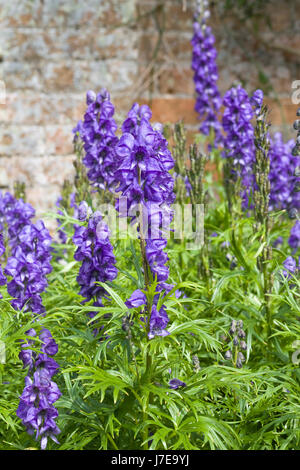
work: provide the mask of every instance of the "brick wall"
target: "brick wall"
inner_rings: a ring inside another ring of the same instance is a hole
[[[85,92],[89,89],[99,90],[103,86],[107,87],[118,110],[117,118],[120,122],[134,100],[151,103],[155,121],[174,122],[183,118],[191,136],[197,129],[197,117],[194,111],[194,89],[191,68],[190,70],[193,0],[65,0],[0,0],[0,78],[6,85],[6,104],[0,104],[0,185],[10,185],[16,177],[27,183],[28,200],[41,210],[52,208],[64,178],[72,176],[72,128],[82,116],[85,106]],[[216,44],[219,52],[220,88],[223,93],[237,79],[242,81],[250,93],[255,87],[264,87],[268,96],[274,129],[281,128],[286,135],[293,135],[290,129],[298,106],[291,104],[291,82],[300,78],[299,52],[300,0],[272,0],[267,3],[265,11],[272,27],[270,28],[264,18],[258,19],[254,35],[252,23],[239,21],[238,14],[222,12],[221,1],[213,8],[211,21],[216,37]]]

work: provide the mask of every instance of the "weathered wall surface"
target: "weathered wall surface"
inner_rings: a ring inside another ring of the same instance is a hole
[[[110,90],[115,102],[120,104],[123,110],[129,106],[128,93],[137,75],[138,59],[138,35],[135,27],[127,26],[127,22],[135,16],[135,4],[133,0],[111,1],[88,0],[84,2],[77,0],[13,0],[9,2],[1,0],[0,54],[2,58],[0,79],[4,81],[6,88],[6,103],[0,106],[0,184],[11,184],[14,177],[26,181],[28,200],[42,209],[51,208],[60,191],[60,187],[64,179],[73,175],[72,157],[72,129],[83,114],[85,107],[85,92],[89,89],[99,90],[103,85]]]
[[[69,0],[0,0],[0,78],[6,86],[6,101],[0,105],[0,185],[10,185],[17,178],[27,182],[28,200],[41,210],[52,208],[64,178],[72,176],[72,128],[82,116],[85,106],[85,92],[89,89],[99,90],[103,86],[108,88],[117,109],[117,117],[120,121],[134,101],[147,101],[152,105],[154,120],[174,122],[183,118],[191,134],[197,130],[197,117],[194,111],[194,86],[190,67],[193,1],[189,0]],[[216,44],[219,52],[220,88],[223,93],[238,78],[250,92],[256,87],[265,88],[272,111],[271,117],[276,129],[280,127],[287,135],[293,135],[291,128],[297,107],[291,101],[291,82],[300,78],[300,0],[269,0],[265,9],[272,28],[264,18],[257,18],[255,33],[251,21],[243,22],[236,14],[222,11],[221,2],[213,8],[211,21],[216,37]]]

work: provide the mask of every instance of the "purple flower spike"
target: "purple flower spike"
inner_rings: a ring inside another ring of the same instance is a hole
[[[255,184],[255,179],[253,171],[255,159],[254,128],[252,122],[256,111],[260,109],[263,97],[261,90],[256,90],[252,97],[249,97],[246,91],[240,85],[229,90],[225,93],[223,100],[224,112],[222,122],[225,133],[223,157],[231,159],[236,177],[240,177],[244,188],[243,199],[243,204],[244,208],[248,208],[248,198]]]
[[[12,277],[7,286],[8,293],[15,299],[11,301],[12,306],[17,310],[21,310],[25,307],[25,311],[31,311],[35,313],[41,314],[45,312],[40,295],[47,286],[47,282],[46,275],[50,273],[52,269],[50,262],[51,258],[50,250],[51,236],[41,220],[35,224],[29,223],[21,228],[18,235],[18,244],[13,251],[13,256],[9,256],[5,270],[5,274]]]
[[[45,449],[47,445],[48,436],[58,444],[56,437],[60,431],[56,424],[55,420],[58,416],[57,409],[52,405],[60,398],[61,393],[57,385],[51,378],[57,373],[59,366],[48,354],[55,355],[58,349],[57,345],[48,329],[42,329],[39,336],[42,343],[41,349],[42,353],[37,355],[31,351],[30,360],[29,362],[27,356],[22,356],[24,366],[30,365],[29,369],[29,373],[25,379],[25,387],[20,398],[20,402],[17,411],[17,415],[22,421],[27,431],[31,435],[35,434],[36,439],[40,439],[41,449]],[[27,335],[34,337],[36,334],[35,330],[28,330]],[[24,347],[34,342],[30,340]],[[26,350],[21,351],[26,353]]]
[[[193,48],[192,63],[192,68],[194,72],[194,80],[197,99],[196,98],[195,110],[197,111],[202,122],[199,130],[205,135],[209,135],[212,130],[215,134],[215,143],[221,143],[223,139],[221,132],[221,125],[218,119],[222,102],[219,90],[217,85],[218,77],[218,69],[216,61],[217,56],[217,52],[214,46],[215,39],[213,34],[211,28],[207,26],[206,21],[210,16],[206,5],[204,4],[199,6],[194,16],[194,34],[191,43]]]
[[[116,207],[121,217],[129,217],[132,224],[137,223],[139,236],[144,238],[146,247],[145,251],[147,264],[147,269],[149,268],[150,283],[158,280],[157,293],[154,297],[154,302],[150,316],[148,337],[152,339],[156,335],[164,336],[168,334],[165,328],[169,320],[163,305],[158,313],[156,307],[160,292],[169,290],[166,283],[169,275],[168,256],[164,251],[167,244],[167,237],[165,233],[169,228],[173,215],[171,204],[175,201],[174,186],[174,180],[169,171],[175,165],[166,140],[162,134],[162,126],[158,125],[152,126],[149,121],[152,115],[150,108],[146,105],[140,106],[135,102],[122,126],[123,133],[115,150],[120,162],[115,172],[115,179],[118,184],[116,191],[121,193],[122,201],[126,200],[125,208],[120,199],[117,203]],[[127,308],[137,308],[147,304],[146,295],[137,289],[126,302]],[[137,210],[141,216],[137,220]]]
[[[292,152],[295,142],[292,140],[284,143],[281,133],[276,133],[272,139],[270,139],[270,148],[269,152],[270,162],[270,169],[269,178],[271,188],[269,206],[271,210],[296,209],[300,209],[300,192],[296,192],[296,187],[300,180],[300,178],[295,175],[295,171],[298,166],[300,166],[300,156],[294,156]]]
[[[81,264],[77,278],[77,281],[81,288],[79,294],[84,297],[83,303],[93,300],[93,306],[103,307],[102,298],[107,295],[105,289],[99,285],[99,282],[113,281],[116,277],[118,272],[115,266],[116,261],[111,243],[109,238],[110,234],[109,229],[102,219],[102,215],[99,211],[95,211],[89,218],[85,226],[76,226],[73,241],[76,246],[77,244],[77,249],[74,255],[75,260],[80,261]],[[91,312],[88,317],[92,318],[97,313]],[[97,334],[96,328],[93,333]]]
[[[114,113],[114,107],[110,101],[110,96],[106,89],[102,89],[97,95],[92,91],[88,91],[86,99],[87,107],[83,122],[79,121],[73,131],[76,137],[78,134],[84,145],[85,156],[83,162],[87,168],[87,175],[92,185],[97,188],[112,190],[114,185],[114,172],[117,163],[117,159],[114,150],[118,140],[115,134],[117,127],[116,123],[113,117]]]

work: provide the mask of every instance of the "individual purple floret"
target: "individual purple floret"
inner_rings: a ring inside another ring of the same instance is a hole
[[[166,312],[166,310],[164,306],[161,307],[159,311],[157,309],[155,305],[152,306],[150,321],[149,326],[149,331],[148,336],[150,340],[156,336],[161,336],[163,337],[168,335],[170,333],[164,328],[166,328],[169,321],[169,318]]]
[[[244,177],[251,173],[254,160],[255,151],[254,142],[254,129],[251,123],[254,115],[251,103],[247,92],[240,86],[231,88],[225,95],[223,102],[225,108],[223,116],[223,127],[226,134],[224,145],[225,150],[224,155],[227,158],[232,158],[234,167],[236,167],[240,176]]]
[[[27,343],[23,343],[21,347],[22,349],[19,354],[19,359],[22,360],[24,368],[29,367],[29,371],[31,371],[34,365],[34,357],[35,357],[34,353],[30,348],[34,343],[34,339],[30,340],[28,340]],[[30,337],[35,338],[36,336],[36,332],[32,327],[30,330],[26,331],[26,335]]]
[[[222,143],[221,125],[218,119],[220,112],[222,101],[217,84],[218,78],[218,68],[216,62],[217,52],[214,46],[215,39],[213,34],[211,28],[207,26],[206,22],[210,15],[208,8],[208,1],[202,0],[198,2],[194,18],[194,34],[191,43],[193,48],[192,63],[192,69],[194,72],[194,80],[197,99],[196,100],[195,109],[197,111],[202,122],[199,130],[205,135],[209,135],[213,130],[215,137],[215,143]]]
[[[169,380],[169,386],[170,388],[175,390],[181,387],[186,387],[186,383],[176,378]]]
[[[81,201],[77,207],[76,208],[76,218],[80,221],[84,221],[89,217],[92,215],[92,211],[86,201]]]
[[[25,387],[21,396],[19,406],[17,410],[17,415],[22,421],[27,431],[31,435],[35,435],[36,439],[41,441],[41,449],[45,449],[47,445],[47,441],[49,436],[54,442],[58,443],[56,437],[60,432],[54,419],[58,417],[57,409],[53,405],[60,397],[61,393],[57,385],[51,378],[57,373],[59,366],[51,356],[55,355],[58,350],[57,344],[48,329],[42,329],[38,337],[42,342],[41,353],[37,354],[26,348],[35,342],[30,340],[27,344],[23,344],[20,356],[25,367],[29,366],[29,371],[25,381]],[[36,331],[32,329],[27,332],[28,336],[36,337]]]
[[[11,256],[8,257],[4,273],[11,278],[7,284],[7,291],[12,297],[11,303],[14,309],[41,314],[46,311],[42,303],[41,294],[48,285],[46,276],[52,271],[50,249],[51,237],[43,222],[39,220],[34,225],[30,220],[35,214],[34,209],[28,204],[24,203],[22,199],[16,200],[9,192],[4,195],[0,194],[0,220],[1,228],[5,233]],[[28,368],[28,374],[25,380],[25,388],[20,398],[20,402],[17,412],[18,417],[22,420],[29,434],[36,434],[36,439],[41,439],[41,448],[45,450],[49,436],[56,442],[56,435],[60,432],[54,420],[59,414],[52,404],[60,397],[60,392],[57,386],[51,379],[58,369],[58,365],[51,356],[57,353],[58,347],[48,330],[42,329],[38,338],[42,341],[41,353],[37,354],[29,348],[34,345],[36,337],[36,330],[32,328],[25,333],[32,339],[22,344],[19,356],[23,363],[24,368]],[[0,256],[2,256],[4,249],[2,234],[0,240]]]
[[[76,139],[79,136],[83,143],[85,154],[83,161],[88,170],[87,175],[92,185],[98,188],[111,190],[114,184],[114,171],[116,167],[116,156],[114,152],[114,148],[118,140],[115,134],[117,127],[116,123],[113,117],[114,113],[114,107],[111,102],[109,93],[106,89],[102,89],[97,95],[92,91],[88,91],[86,101],[88,106],[84,116],[84,122],[80,121],[73,131]]]
[[[140,290],[138,289],[134,291],[131,296],[125,303],[125,304],[129,309],[133,308],[137,308],[141,306],[146,305],[146,295]]]

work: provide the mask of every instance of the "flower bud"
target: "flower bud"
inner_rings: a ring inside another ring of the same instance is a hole
[[[230,360],[232,358],[232,354],[231,350],[229,350],[225,352],[224,357],[226,360]]]
[[[82,221],[86,220],[87,216],[91,214],[91,210],[88,205],[86,201],[81,201],[78,207],[78,218],[81,222]]]
[[[230,265],[230,269],[232,270],[237,267],[237,264],[235,260],[233,260]]]
[[[89,105],[94,102],[95,102],[96,98],[96,93],[94,91],[90,90],[89,90],[86,95],[86,101],[87,105]]]
[[[239,361],[240,360],[242,363],[245,362],[245,358],[242,352],[239,352],[237,357]]]
[[[237,335],[238,333],[238,337],[241,338],[245,338],[246,335],[243,329],[239,329]]]
[[[247,350],[247,345],[245,341],[243,340],[240,341],[240,346],[242,350]]]
[[[293,125],[293,126],[295,130],[299,130],[300,128],[300,120],[296,120]]]
[[[229,334],[232,335],[235,333],[237,325],[235,320],[233,320],[231,324],[231,327],[229,331]]]
[[[297,218],[298,212],[296,208],[292,208],[288,213],[290,219],[294,219]]]
[[[238,368],[242,368],[242,361],[238,358],[236,362],[236,367]]]
[[[233,340],[233,344],[234,346],[238,346],[239,344],[239,342],[237,336],[234,336]]]

